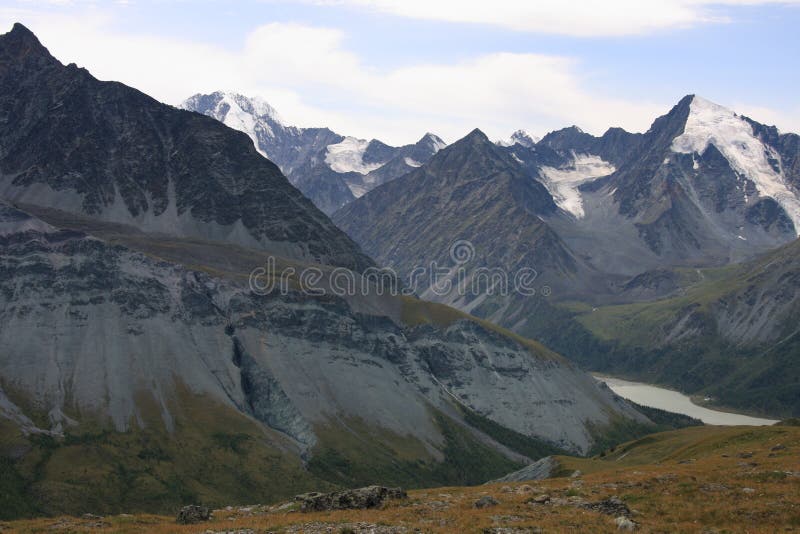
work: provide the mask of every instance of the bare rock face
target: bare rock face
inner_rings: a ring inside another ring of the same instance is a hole
[[[576,451],[586,451],[593,443],[587,422],[602,427],[613,413],[634,419],[642,417],[582,372],[543,348],[535,349],[465,318],[445,327],[426,325],[410,327],[381,314],[356,313],[351,303],[339,297],[318,298],[293,292],[285,295],[253,295],[237,285],[70,230],[58,229],[6,204],[0,216],[0,375],[17,390],[30,393],[33,403],[51,416],[48,431],[59,432],[72,423],[66,415],[73,407],[110,418],[117,430],[127,430],[141,418],[136,395],[145,390],[157,401],[166,428],[174,426],[173,392],[176,378],[189,389],[249,415],[292,439],[304,452],[316,444],[313,426],[328,424],[339,416],[358,417],[371,425],[418,438],[436,448],[443,440],[428,407],[449,411],[454,398],[469,409],[515,431]],[[25,415],[8,402],[7,411],[20,420]]]
[[[402,499],[407,498],[406,492],[400,488],[389,488],[381,486],[369,486],[367,487],[330,493],[312,493],[299,495],[295,498],[301,502],[301,511],[306,512],[312,512],[350,509],[366,509],[379,507],[391,499]]]

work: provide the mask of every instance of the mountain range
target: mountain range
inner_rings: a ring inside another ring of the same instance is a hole
[[[380,265],[394,268],[406,282],[419,267],[446,266],[445,277],[433,280],[430,267],[415,275],[412,286],[422,298],[443,302],[541,340],[588,368],[664,383],[708,396],[730,406],[780,414],[798,414],[796,379],[785,357],[775,359],[772,354],[791,354],[783,337],[761,333],[763,325],[790,335],[792,315],[785,308],[759,302],[742,311],[734,340],[712,312],[708,328],[631,345],[631,337],[657,326],[642,320],[642,331],[628,324],[626,335],[612,336],[604,324],[585,314],[580,306],[597,311],[598,318],[626,304],[648,303],[668,309],[670,300],[699,292],[720,267],[756,261],[796,238],[800,222],[798,135],[785,134],[693,94],[682,99],[642,135],[614,127],[598,138],[574,126],[551,132],[539,139],[520,129],[508,139],[492,142],[478,129],[411,169],[403,167],[390,179],[335,212],[334,221],[351,235]],[[507,290],[513,275],[527,270],[535,275],[530,295]],[[772,397],[757,385],[762,374],[779,376],[787,393]],[[452,261],[453,245],[466,241],[469,255],[467,263]],[[742,357],[758,360],[742,373]],[[774,297],[775,288],[749,289]],[[787,286],[785,301],[794,303],[793,290]],[[470,291],[455,291],[459,278]],[[734,294],[738,286],[732,279],[726,287]],[[673,317],[660,329],[681,321]],[[295,180],[305,181],[300,170]],[[265,151],[275,144],[262,143]]]
[[[399,147],[393,147],[375,139],[369,141],[335,133],[327,128],[302,128],[285,125],[274,109],[260,98],[249,98],[239,94],[219,91],[209,94],[195,94],[181,104],[182,108],[210,116],[248,135],[260,153],[277,164],[292,183],[324,212],[330,214],[375,187],[402,175],[425,163],[430,157],[446,145],[440,138],[428,132],[416,143]]]
[[[4,515],[170,510],[184,502],[227,503],[276,499],[305,491],[376,482],[411,485],[482,483],[561,449],[585,454],[603,444],[653,430],[653,422],[585,372],[541,344],[453,308],[402,294],[388,294],[368,276],[377,264],[292,185],[277,166],[260,154],[250,137],[200,113],[172,108],[120,83],[99,81],[84,69],[58,62],[28,29],[19,24],[0,38],[0,445]],[[360,162],[386,161],[417,157],[413,147],[384,148],[374,140],[359,154]],[[518,184],[533,212],[554,213],[559,210],[540,183]],[[276,270],[266,274],[287,284],[266,292],[254,291],[252,273],[266,265]],[[336,293],[332,273],[343,274],[364,290]],[[291,130],[300,136],[326,136],[323,131]],[[441,148],[430,137],[422,153]],[[458,153],[457,147],[436,152],[446,158]],[[261,116],[274,115],[267,106],[258,105]],[[506,172],[509,185],[521,178]],[[502,151],[502,162],[516,161]]]
[[[336,212],[332,218],[381,265],[396,269],[404,279],[432,262],[445,268],[439,280],[415,276],[415,290],[424,298],[444,302],[540,340],[592,370],[613,371],[723,398],[728,405],[798,414],[800,387],[792,374],[786,375],[787,393],[773,402],[762,402],[754,380],[743,381],[734,356],[711,369],[694,367],[724,359],[732,344],[748,348],[731,352],[757,358],[759,373],[781,373],[787,363],[768,357],[792,330],[790,308],[739,298],[733,338],[725,318],[694,334],[697,344],[687,353],[674,346],[675,336],[657,342],[649,332],[656,326],[633,314],[624,337],[641,332],[646,346],[620,348],[604,329],[585,329],[593,312],[605,306],[652,302],[678,297],[713,278],[735,294],[734,280],[720,282],[717,270],[761,260],[778,248],[796,242],[800,225],[800,185],[797,168],[799,137],[759,123],[693,94],[684,98],[641,135],[614,128],[597,138],[573,126],[548,134],[536,143],[493,143],[478,129],[434,155],[425,165],[370,192]],[[522,271],[536,276],[528,292],[509,290],[508,281]],[[777,287],[761,287],[759,278],[747,294],[776,296]],[[467,258],[450,257],[458,243],[469,244]],[[777,285],[791,281],[797,266],[790,262],[787,272]],[[684,359],[680,369],[667,369],[669,360]],[[787,302],[794,302],[792,285],[783,289]],[[722,395],[721,390],[739,383],[736,394]],[[723,345],[708,341],[719,328]],[[770,325],[774,335],[765,335],[762,326]]]

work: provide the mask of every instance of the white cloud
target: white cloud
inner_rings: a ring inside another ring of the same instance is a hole
[[[412,142],[430,130],[451,142],[478,126],[492,138],[500,138],[521,127],[539,134],[574,123],[593,133],[601,133],[609,126],[620,126],[637,132],[646,129],[657,115],[666,112],[671,102],[628,101],[595,93],[581,75],[580,64],[570,58],[533,54],[505,53],[486,54],[450,64],[426,63],[381,71],[363,64],[357,55],[345,47],[345,36],[340,30],[281,23],[259,26],[245,37],[241,48],[233,50],[205,43],[151,35],[110,31],[112,19],[101,9],[86,9],[78,15],[55,15],[44,12],[0,9],[0,32],[18,19],[30,27],[62,62],[77,62],[101,79],[121,81],[166,102],[176,104],[191,94],[222,89],[265,97],[289,123],[304,126],[328,126],[341,133],[368,138],[376,137],[393,144]]]
[[[726,6],[772,4],[799,4],[800,0],[550,0],[399,0],[309,0],[317,4],[347,6],[416,19],[492,25],[519,31],[587,37],[596,36],[618,36],[642,34],[660,30],[688,27],[706,23],[723,22],[728,20],[719,7]]]

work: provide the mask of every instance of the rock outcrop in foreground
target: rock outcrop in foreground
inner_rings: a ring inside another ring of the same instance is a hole
[[[362,488],[329,493],[310,493],[299,495],[295,499],[301,503],[301,511],[308,512],[355,509],[367,509],[380,507],[390,500],[403,499],[407,498],[407,493],[400,488],[389,488],[381,486],[371,486]]]

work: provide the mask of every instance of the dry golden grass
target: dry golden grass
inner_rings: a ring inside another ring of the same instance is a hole
[[[584,467],[591,471],[583,475],[535,482],[410,491],[408,500],[393,502],[384,509],[307,513],[276,506],[215,511],[214,520],[201,525],[178,526],[172,517],[145,515],[108,517],[101,519],[52,518],[0,523],[2,532],[119,532],[188,533],[250,529],[260,532],[344,532],[358,523],[438,533],[479,532],[491,527],[539,527],[545,532],[616,532],[615,517],[569,505],[529,504],[532,497],[546,493],[552,497],[595,502],[616,495],[634,511],[632,516],[640,532],[772,532],[800,530],[800,427],[730,428],[707,427],[664,433],[617,448],[614,452],[591,460],[560,459],[564,467]],[[486,493],[496,498],[500,505],[477,510],[473,502]]]

